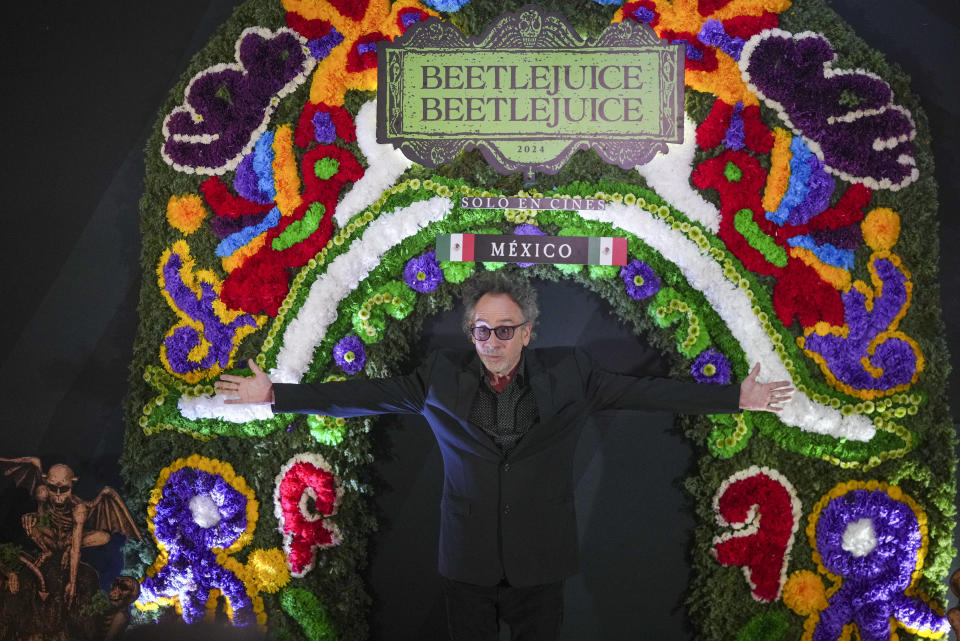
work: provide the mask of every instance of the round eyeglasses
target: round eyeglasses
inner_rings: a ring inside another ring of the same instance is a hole
[[[516,329],[528,323],[527,321],[514,326],[500,326],[493,328],[485,326],[474,326],[470,327],[470,331],[474,339],[481,342],[489,339],[492,332],[500,340],[507,341],[513,338]]]

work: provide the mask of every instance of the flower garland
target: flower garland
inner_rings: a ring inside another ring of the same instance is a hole
[[[222,405],[222,400],[218,405],[217,400],[219,399],[197,399],[185,398],[181,400],[182,406],[193,408],[197,407],[201,407],[205,405],[209,405],[213,407],[220,405]],[[779,353],[783,353],[784,345],[782,341],[777,337],[772,334],[770,334],[779,340],[774,341],[775,352]],[[855,420],[858,420],[851,407],[851,411],[844,410],[844,415],[851,417]],[[407,188],[401,185],[397,190],[398,193],[403,193]],[[874,426],[877,427],[883,426],[886,430],[885,423],[878,423],[874,420]],[[233,411],[233,406],[225,406],[224,409],[229,412]],[[630,198],[625,198],[621,196],[619,199],[625,202],[630,200]],[[754,309],[753,314],[763,313],[758,310]],[[670,246],[675,246],[677,243],[664,243]],[[425,239],[430,237],[428,233],[423,236]],[[819,400],[816,402],[824,402],[824,400],[829,400],[828,398],[823,400]],[[439,190],[441,186],[433,185]],[[633,202],[636,202],[636,196],[633,197]],[[778,440],[781,440],[782,436],[777,436]],[[645,231],[643,235],[650,236]],[[834,410],[828,408],[828,411],[836,411]],[[699,256],[699,249],[696,255]],[[908,451],[909,447],[908,446],[907,450],[901,450],[904,451]],[[636,218],[636,216],[631,216],[632,218]],[[209,415],[218,415],[214,413]],[[769,329],[767,330],[761,330],[764,331],[770,331]],[[289,345],[289,341],[285,343]],[[857,411],[861,412],[864,410],[859,410]],[[248,417],[248,414],[243,415]],[[794,377],[796,381],[796,374]],[[422,231],[421,234],[425,234]],[[430,242],[425,240],[424,242]],[[205,409],[200,411],[206,411]],[[868,422],[867,425],[871,425]]]

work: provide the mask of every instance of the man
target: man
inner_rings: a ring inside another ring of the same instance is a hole
[[[464,325],[476,352],[435,351],[410,375],[378,380],[299,384],[274,384],[251,362],[254,377],[222,376],[215,389],[232,397],[227,403],[272,403],[276,411],[318,413],[341,417],[389,413],[421,414],[427,420],[440,446],[444,469],[439,558],[452,640],[497,640],[499,619],[508,622],[514,641],[557,639],[563,615],[563,580],[577,571],[578,548],[573,500],[572,465],[576,443],[588,415],[602,409],[670,410],[691,413],[731,413],[741,409],[779,411],[793,391],[788,382],[758,383],[759,364],[741,385],[702,385],[659,378],[639,378],[609,373],[595,367],[582,351],[569,348],[527,350],[539,314],[535,290],[524,280],[488,272],[478,276],[464,287]]]

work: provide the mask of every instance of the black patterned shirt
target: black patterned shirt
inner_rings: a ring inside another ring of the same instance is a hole
[[[479,389],[470,412],[469,420],[478,426],[493,439],[504,454],[509,454],[523,436],[539,419],[539,415],[533,390],[530,385],[522,355],[515,374],[502,392],[497,392],[491,384],[486,371],[482,370],[480,374]]]

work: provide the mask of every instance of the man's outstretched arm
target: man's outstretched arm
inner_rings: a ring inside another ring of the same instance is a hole
[[[668,411],[695,414],[732,413],[742,410],[780,412],[784,403],[789,401],[794,390],[790,381],[758,382],[760,367],[758,362],[740,385],[735,384],[715,385],[657,377],[636,377],[610,373],[596,367],[585,353],[577,352],[585,378],[587,397],[593,399],[598,409],[635,409],[651,411]]]
[[[246,403],[261,404],[272,404],[275,411],[300,413],[321,414],[345,418],[390,413],[413,414],[420,413],[424,406],[428,372],[433,362],[431,358],[410,375],[378,379],[288,384],[272,383],[266,373],[253,362],[249,361],[252,376],[223,375],[215,384],[215,390],[226,397],[225,403],[232,404]]]

